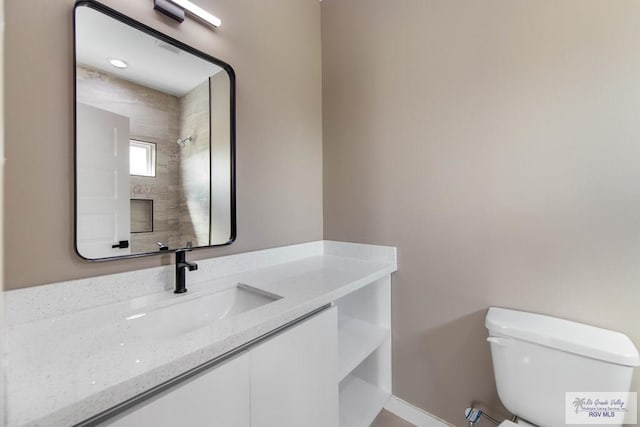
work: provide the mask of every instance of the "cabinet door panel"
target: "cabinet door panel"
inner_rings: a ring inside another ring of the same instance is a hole
[[[192,427],[250,427],[250,371],[249,354],[245,352],[238,356],[177,385],[172,388],[109,420],[101,425],[116,427],[140,427],[144,426],[165,427],[187,426]]]
[[[338,390],[337,353],[337,309],[333,307],[270,339],[250,351],[251,365],[251,427],[338,427]]]

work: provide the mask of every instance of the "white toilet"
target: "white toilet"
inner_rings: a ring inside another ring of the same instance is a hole
[[[625,334],[547,316],[500,308],[489,308],[486,320],[498,394],[504,406],[514,414],[523,419],[519,424],[531,423],[543,427],[557,427],[565,425],[565,392],[629,392],[634,367],[640,366],[640,360],[637,349]],[[504,427],[516,425],[508,420],[499,425]]]

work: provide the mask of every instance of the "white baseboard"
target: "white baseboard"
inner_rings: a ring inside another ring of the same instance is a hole
[[[432,415],[421,409],[395,396],[391,396],[386,404],[384,408],[388,411],[403,419],[408,422],[420,427],[454,427],[453,425]]]

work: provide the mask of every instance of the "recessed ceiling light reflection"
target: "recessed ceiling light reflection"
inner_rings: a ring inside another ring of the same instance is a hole
[[[109,63],[113,66],[120,69],[124,69],[127,68],[128,64],[124,61],[120,59],[115,58],[111,58],[110,60],[109,58]]]

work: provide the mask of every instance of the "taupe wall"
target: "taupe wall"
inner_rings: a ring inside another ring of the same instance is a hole
[[[150,1],[102,0],[107,4],[146,24],[231,64],[237,73],[237,177],[238,239],[231,247],[196,251],[190,256],[195,259],[313,240],[322,239],[322,165],[320,6],[316,0],[244,0],[200,0],[198,4],[220,16],[224,24],[215,32],[190,19],[180,25],[153,11]],[[5,254],[5,288],[13,289],[57,281],[149,267],[172,262],[169,256],[97,263],[84,262],[74,253],[72,237],[73,217],[73,121],[73,56],[72,0],[12,0],[6,3],[6,48],[5,52],[6,110],[5,246],[12,249]]]
[[[622,331],[640,347],[640,81],[640,1],[603,2],[598,0],[527,1],[489,0],[479,2],[456,0],[323,0],[322,11],[324,147],[324,238],[398,246],[399,268],[393,283],[393,388],[396,395],[461,427],[463,410],[473,398],[497,405],[483,319],[488,306],[494,305],[545,313]]]

